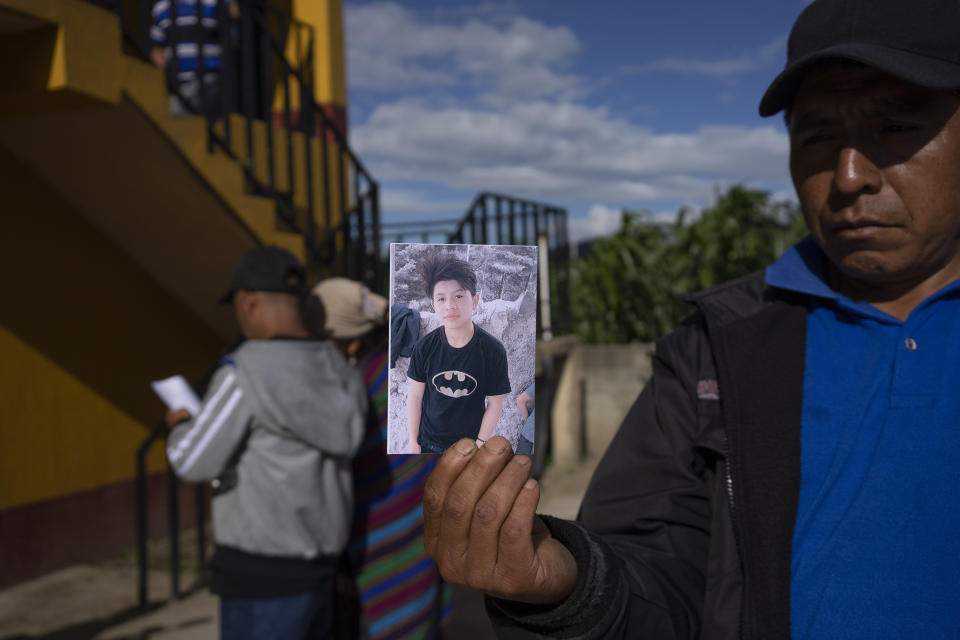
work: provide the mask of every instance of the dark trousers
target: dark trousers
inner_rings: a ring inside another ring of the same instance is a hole
[[[448,447],[438,440],[429,437],[421,432],[418,436],[417,441],[421,448],[421,453],[432,453],[441,454],[445,452]]]
[[[518,442],[516,450],[516,454],[532,455],[534,448],[534,444],[521,435]]]
[[[220,598],[220,640],[324,640],[332,638],[333,594],[331,581],[321,589],[292,596],[272,598]]]

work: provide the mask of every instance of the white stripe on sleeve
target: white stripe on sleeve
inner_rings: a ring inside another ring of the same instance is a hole
[[[159,0],[153,5],[152,12],[153,16],[156,16],[162,12],[170,9],[170,4],[169,0]]]
[[[203,436],[197,446],[177,472],[184,474],[191,468],[230,415],[240,400],[243,394],[241,389],[237,388],[233,393],[225,404],[223,410],[219,413],[207,432]]]
[[[231,371],[224,379],[220,386],[211,398],[209,402],[206,403],[197,417],[192,427],[184,436],[177,445],[175,449],[168,451],[168,457],[172,463],[176,463],[182,456],[190,446],[197,433],[201,430],[202,426],[209,418],[214,409],[235,381],[236,375]]]

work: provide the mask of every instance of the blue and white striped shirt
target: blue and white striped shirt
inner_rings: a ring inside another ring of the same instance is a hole
[[[177,78],[181,81],[194,80],[198,69],[198,51],[202,44],[204,71],[216,71],[220,70],[222,49],[217,37],[218,21],[218,0],[199,0],[200,4],[198,9],[198,0],[157,0],[153,6],[152,13],[153,23],[150,30],[151,41],[156,45],[164,47],[168,63],[175,58]],[[182,30],[171,36],[172,19],[171,8],[175,9],[176,29]],[[203,42],[198,42],[197,34],[202,30],[206,36]],[[223,0],[225,7],[230,4],[232,0]],[[172,39],[176,41],[176,47],[174,51]],[[199,11],[200,29],[197,29]]]

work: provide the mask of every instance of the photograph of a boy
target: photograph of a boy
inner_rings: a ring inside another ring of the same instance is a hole
[[[418,341],[414,347],[407,372],[409,382],[406,406],[409,435],[407,453],[441,453],[461,438],[472,438],[480,445],[492,436],[502,411],[505,399],[510,390],[507,354],[501,342],[474,322],[473,315],[478,306],[477,277],[472,267],[465,261],[446,255],[428,256],[420,266],[424,291],[442,324]]]
[[[388,403],[388,454],[441,452],[463,437],[482,443],[497,435],[506,438],[515,450],[533,450],[532,409],[533,385],[536,373],[537,292],[539,275],[537,246],[457,244],[393,243],[390,247],[390,357]]]

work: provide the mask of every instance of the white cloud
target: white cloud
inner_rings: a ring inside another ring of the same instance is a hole
[[[431,198],[429,193],[422,190],[394,188],[384,188],[380,195],[383,209],[395,213],[401,213],[420,214],[420,219],[431,217],[430,214],[447,213],[457,217],[463,213],[469,203],[465,200],[438,200]]]
[[[722,60],[704,60],[669,57],[660,59],[641,66],[636,70],[649,71],[663,71],[674,72],[691,75],[726,76],[734,75],[748,71],[756,67],[757,61],[750,57],[745,56],[738,58]]]
[[[494,90],[501,96],[523,99],[560,95],[573,96],[579,91],[581,80],[563,70],[581,47],[574,33],[568,27],[551,27],[523,17],[512,17],[506,23],[487,12],[458,24],[452,24],[431,20],[393,2],[347,5],[346,17],[348,78],[352,88],[380,91],[408,90],[469,84]]]
[[[431,15],[436,19],[449,21],[476,18],[481,16],[496,24],[508,24],[513,19],[522,15],[522,6],[517,2],[484,2],[468,5],[443,5],[432,8]]]
[[[513,104],[499,109],[480,107],[438,107],[421,100],[403,99],[377,106],[367,122],[353,128],[351,135],[354,145],[380,178],[391,180],[422,180],[473,190],[485,189],[555,201],[615,201],[628,204],[654,200],[709,201],[717,184],[764,181],[786,185],[788,141],[785,135],[772,126],[705,126],[692,133],[657,133],[610,115],[606,109],[567,102],[538,101]]]
[[[602,204],[594,204],[589,210],[585,218],[568,217],[568,234],[570,243],[577,243],[583,240],[610,235],[620,228],[622,216],[622,208],[611,208]]]
[[[586,217],[570,223],[587,235],[619,225],[619,210],[600,203],[616,202],[637,211],[650,202],[708,203],[718,187],[741,182],[789,189],[787,170],[787,137],[774,126],[703,126],[694,132],[654,132],[596,106],[588,106],[578,101],[585,93],[618,75],[586,80],[569,71],[582,46],[570,27],[549,25],[522,16],[522,5],[508,1],[475,7],[445,6],[417,12],[391,1],[346,5],[348,76],[351,89],[363,91],[365,121],[353,121],[351,143],[382,184],[383,212],[410,215],[460,213],[467,203],[431,195],[431,188],[406,189],[395,184],[440,185],[470,193],[487,190],[570,206],[595,204]],[[657,70],[730,78],[764,64],[782,53],[785,38],[778,38],[748,55],[711,60],[664,58],[620,72],[641,73]],[[661,212],[671,220],[677,211]]]
[[[639,65],[626,67],[622,71],[629,74],[656,71],[672,72],[688,75],[698,75],[716,77],[730,77],[763,67],[782,53],[787,40],[786,36],[780,36],[750,53],[736,57],[713,59],[705,59],[674,57],[666,57]]]
[[[771,199],[778,202],[787,202],[795,204],[798,204],[797,192],[791,188],[789,189],[775,190],[771,195]]]
[[[609,236],[620,229],[624,208],[620,207],[613,208],[603,204],[595,204],[590,207],[585,217],[577,217],[573,215],[568,215],[568,233],[571,244],[585,240]],[[646,223],[672,225],[677,219],[680,208],[676,209],[664,210],[654,212],[631,209],[634,213],[640,214]],[[699,218],[701,211],[699,207],[692,205],[687,205],[686,223],[690,223]]]

